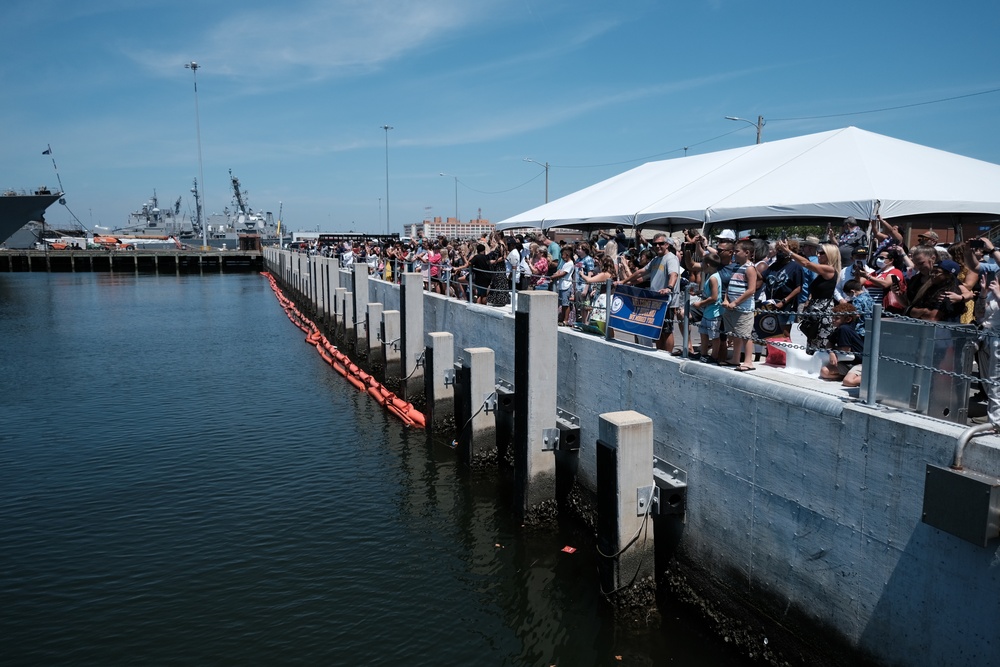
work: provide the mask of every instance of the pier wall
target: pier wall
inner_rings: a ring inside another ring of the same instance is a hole
[[[984,664],[1000,661],[1000,552],[996,539],[985,549],[921,523],[926,463],[949,465],[961,427],[897,410],[871,409],[853,401],[746,373],[739,373],[571,331],[560,331],[555,355],[558,381],[557,406],[580,417],[579,482],[594,489],[599,414],[632,409],[653,419],[654,453],[688,472],[686,516],[677,541],[678,557],[777,624],[807,619],[880,662],[911,665]],[[497,378],[513,381],[514,321],[509,308],[480,307],[426,293],[424,300],[425,331],[447,331],[455,336],[456,357],[467,347],[489,347],[496,353]],[[965,467],[1000,478],[1000,438],[976,438],[965,452]],[[389,309],[398,308],[399,286],[371,279],[368,296]]]

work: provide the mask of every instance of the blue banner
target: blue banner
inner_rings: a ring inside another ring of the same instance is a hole
[[[614,286],[611,301],[609,323],[612,328],[616,330],[653,339],[659,338],[671,298],[670,294],[661,294],[645,289],[622,285]]]

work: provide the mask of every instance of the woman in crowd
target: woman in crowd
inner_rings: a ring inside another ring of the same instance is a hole
[[[833,322],[833,310],[836,305],[834,294],[841,267],[841,254],[838,246],[830,243],[820,245],[817,254],[817,262],[811,261],[805,256],[792,252],[784,241],[778,241],[777,248],[779,252],[788,253],[794,261],[804,268],[812,271],[815,275],[809,286],[809,298],[803,311],[801,329],[807,337],[807,351],[811,353],[820,348],[826,349],[829,337],[835,328]]]
[[[602,319],[606,321],[606,310],[607,296],[606,287],[608,279],[613,282],[618,280],[618,276],[616,262],[608,256],[602,256],[600,260],[600,269],[592,275],[581,275],[581,279],[589,285],[596,285],[592,290],[593,298],[592,305],[587,306],[583,323],[588,325],[592,308],[602,312]]]
[[[965,260],[967,242],[962,241],[951,245],[948,250],[951,259],[961,267],[957,276],[958,283],[965,288],[964,292],[960,290],[948,293],[948,298],[957,303],[963,304],[959,322],[963,324],[970,324],[974,322],[974,307],[979,285],[979,275],[978,271],[970,269]]]
[[[902,249],[896,245],[882,250],[875,256],[874,261],[875,269],[865,275],[863,284],[876,304],[880,303],[886,312],[891,313],[901,314],[906,307],[890,289],[894,283],[898,283],[905,288],[905,281],[904,277],[905,267]]]
[[[532,244],[531,268],[532,272],[533,289],[542,290],[547,290],[550,286],[550,282],[548,278],[549,266],[547,249],[541,245],[537,244]]]

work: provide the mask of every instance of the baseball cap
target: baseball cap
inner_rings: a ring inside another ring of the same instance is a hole
[[[736,236],[734,230],[730,229],[724,229],[715,237],[718,239],[723,239],[736,241]]]
[[[959,264],[951,260],[944,260],[939,263],[939,267],[952,275],[957,275],[961,269]]]

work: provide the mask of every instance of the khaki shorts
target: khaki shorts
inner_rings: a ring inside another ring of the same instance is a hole
[[[723,321],[725,330],[727,334],[740,339],[751,339],[753,330],[754,314],[752,311],[743,311],[728,309],[723,310]]]

